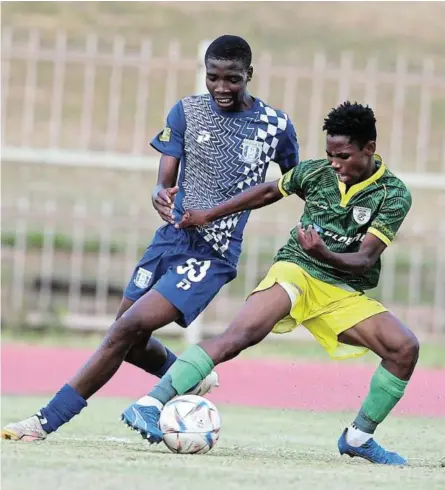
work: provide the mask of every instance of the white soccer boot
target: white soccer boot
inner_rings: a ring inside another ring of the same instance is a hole
[[[201,396],[203,396],[212,391],[212,389],[219,387],[219,382],[218,375],[216,371],[212,371],[208,376],[189,391],[186,394]]]
[[[43,428],[40,421],[39,414],[36,414],[20,422],[8,424],[2,429],[1,434],[2,439],[27,442],[37,441],[46,439],[47,435],[46,431]]]

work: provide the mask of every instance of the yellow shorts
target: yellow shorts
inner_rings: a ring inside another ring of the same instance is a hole
[[[335,286],[317,279],[313,277],[300,267],[294,263],[279,261],[272,266],[266,276],[252,293],[268,289],[276,283],[280,284],[287,292],[292,302],[292,308],[289,315],[276,324],[273,330],[274,333],[286,333],[291,331],[301,324],[307,328],[333,359],[340,359],[360,356],[366,353],[368,349],[361,347],[351,346],[338,342],[338,335],[366,319],[387,310],[382,304],[360,292],[340,286]]]

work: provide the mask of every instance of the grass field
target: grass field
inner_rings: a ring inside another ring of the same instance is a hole
[[[80,416],[43,443],[27,444],[2,442],[2,487],[6,490],[23,490],[31,485],[36,490],[81,490],[88,488],[119,490],[126,488],[133,490],[222,489],[256,489],[341,490],[345,488],[393,490],[397,488],[439,490],[445,487],[443,440],[445,419],[391,417],[379,432],[379,440],[390,448],[394,448],[410,460],[410,466],[404,469],[373,466],[366,462],[339,457],[336,447],[336,441],[343,428],[351,421],[352,413],[328,414],[221,406],[222,428],[220,441],[210,453],[200,456],[184,456],[171,454],[163,445],[152,448],[118,422],[118,416],[129,401],[122,399],[94,399]],[[47,401],[42,398],[2,397],[2,424],[28,415]]]

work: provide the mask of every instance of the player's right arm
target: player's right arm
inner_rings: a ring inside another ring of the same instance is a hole
[[[291,194],[296,193],[301,195],[302,191],[300,184],[302,163],[289,171],[278,180],[259,184],[237,195],[213,208],[201,210],[186,210],[180,222],[174,226],[178,228],[183,228],[191,226],[203,226],[216,220],[242,211],[258,209],[270,205]]]
[[[229,215],[242,211],[256,209],[269,205],[281,199],[283,195],[280,191],[278,184],[278,180],[257,185],[220,204],[213,208],[201,210],[186,210],[180,222],[176,224],[176,228],[183,228],[191,226],[202,226]]]
[[[162,154],[159,167],[157,183],[152,194],[152,204],[162,219],[172,224],[174,223],[172,211],[174,206],[174,196],[179,191],[176,185],[180,161],[184,151],[185,116],[183,110],[182,103],[179,101],[171,110],[168,115],[165,128],[149,143]]]
[[[161,158],[158,173],[158,180],[152,194],[152,202],[153,206],[163,220],[173,224],[174,222],[172,211],[174,207],[174,197],[179,189],[176,183],[180,159],[169,155],[162,155]]]

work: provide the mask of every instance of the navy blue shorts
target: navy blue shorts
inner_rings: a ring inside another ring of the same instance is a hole
[[[135,301],[152,289],[156,290],[177,308],[182,313],[182,317],[176,322],[185,328],[203,311],[222,287],[236,277],[237,271],[235,266],[222,258],[214,251],[194,229],[175,229],[173,225],[166,224],[157,230],[153,240],[136,266],[131,279],[124,292],[124,296],[130,300]]]

